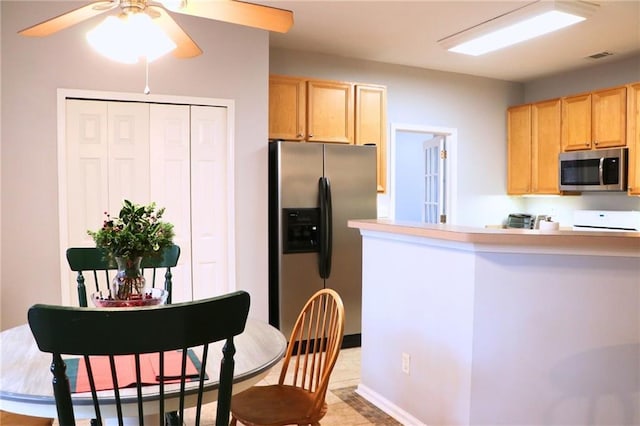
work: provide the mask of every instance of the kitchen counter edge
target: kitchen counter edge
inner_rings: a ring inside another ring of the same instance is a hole
[[[441,243],[447,243],[469,245],[476,251],[524,252],[549,254],[554,253],[585,255],[599,255],[640,257],[640,232],[600,232],[567,230],[547,231],[519,229],[482,228],[444,224],[426,224],[411,222],[404,222],[387,219],[372,219],[370,220],[348,220],[348,226],[352,228],[358,228],[363,235],[372,232],[387,234],[394,234],[394,238],[403,237],[437,240]]]

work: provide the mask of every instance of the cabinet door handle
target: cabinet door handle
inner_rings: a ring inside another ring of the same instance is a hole
[[[304,136],[302,133],[298,133],[296,137],[301,138]]]
[[[313,138],[313,134],[309,134],[308,136],[309,138]]]
[[[598,145],[598,141],[594,141],[594,145],[597,146]]]

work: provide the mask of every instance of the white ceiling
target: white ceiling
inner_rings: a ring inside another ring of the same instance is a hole
[[[286,34],[270,33],[270,46],[416,67],[462,73],[505,80],[523,82],[565,71],[621,59],[640,53],[640,0],[600,0],[597,12],[588,20],[551,34],[483,56],[475,57],[448,52],[437,44],[438,40],[525,5],[532,0],[513,0],[491,1],[476,0],[456,1],[362,1],[275,0],[254,2],[294,11],[294,27]],[[587,57],[605,50],[614,54],[598,60]],[[640,78],[640,62],[637,70]]]

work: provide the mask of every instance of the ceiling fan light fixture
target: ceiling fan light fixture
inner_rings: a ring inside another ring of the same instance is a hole
[[[477,56],[507,47],[566,27],[585,20],[598,8],[597,4],[581,1],[542,1],[538,0],[513,11],[489,20],[478,25],[438,41],[446,49],[453,52]]]
[[[95,28],[87,33],[86,37],[89,43],[97,52],[110,59],[118,62],[130,64],[136,63],[141,58],[146,58],[147,62],[151,62],[175,49],[176,45],[160,28],[153,23],[151,18],[145,13],[130,13],[120,17],[109,16]]]

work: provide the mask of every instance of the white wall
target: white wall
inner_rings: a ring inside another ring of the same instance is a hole
[[[501,222],[509,213],[520,209],[522,199],[506,197],[506,107],[522,101],[523,88],[520,84],[465,75],[316,54],[280,49],[270,49],[270,73],[329,79],[382,84],[387,86],[388,124],[395,123],[423,126],[454,128],[458,129],[458,153],[457,164],[458,176],[457,223],[478,226]]]
[[[423,144],[425,140],[432,137],[423,133],[402,132],[398,132],[396,143],[396,164],[397,164],[395,184],[393,190],[396,194],[396,198],[395,219],[399,220],[416,221],[421,222],[423,215],[424,189],[424,185],[419,185],[420,182],[424,182],[424,153]]]
[[[533,102],[600,89],[622,85],[631,82],[640,81],[640,53],[633,56],[617,60],[613,57],[605,59],[592,61],[591,66],[570,72],[541,78],[528,82],[524,86],[524,102]]]
[[[108,61],[92,51],[84,40],[84,34],[99,22],[97,18],[42,39],[18,36],[16,31],[76,7],[76,3],[47,1],[43,2],[1,1],[2,70],[1,101],[2,105],[1,180],[2,253],[1,264],[1,329],[25,322],[28,307],[35,303],[59,303],[61,299],[59,276],[58,219],[56,140],[56,89],[62,88],[141,93],[145,84],[144,65],[123,65]],[[150,85],[152,93],[230,99],[235,100],[235,182],[237,287],[250,291],[252,298],[252,316],[267,319],[267,152],[268,32],[187,16],[178,16],[177,20],[205,52],[195,59],[180,60],[167,56],[150,65]]]

